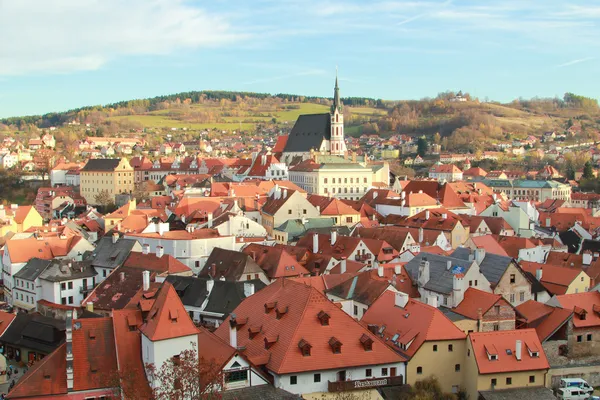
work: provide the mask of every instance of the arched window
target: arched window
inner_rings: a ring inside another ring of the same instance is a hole
[[[336,122],[339,122],[339,115],[340,114],[336,113]]]

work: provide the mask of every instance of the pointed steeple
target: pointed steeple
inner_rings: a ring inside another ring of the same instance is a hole
[[[343,105],[340,98],[339,93],[338,79],[337,66],[336,69],[336,77],[334,91],[334,97],[333,104],[331,109],[332,115],[336,109],[337,109],[341,114],[343,109]]]

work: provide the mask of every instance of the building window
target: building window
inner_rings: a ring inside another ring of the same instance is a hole
[[[368,377],[372,377],[372,369],[368,368],[370,369],[366,369],[365,376]]]
[[[519,296],[520,302],[524,302],[525,296],[525,292],[523,291],[522,290],[519,294]]]
[[[535,383],[535,377],[536,376],[533,375],[529,376],[529,383]]]
[[[356,305],[354,305],[354,314],[355,316],[358,315],[358,306]]]
[[[433,351],[436,352],[437,352],[438,348],[438,346],[437,345],[433,345]]]
[[[469,287],[473,286],[472,285],[472,281],[470,279],[469,281]]]
[[[514,303],[515,301],[515,295],[516,294],[512,293],[510,295],[510,303]]]
[[[303,209],[303,214],[306,215],[307,214],[307,210],[305,209]]]
[[[238,371],[233,371],[225,374],[225,381],[228,382],[237,382],[244,381],[248,380],[248,370],[240,370]]]
[[[497,384],[497,380],[496,378],[492,378],[491,381],[491,385],[493,389]]]
[[[388,369],[386,368],[382,368],[381,371],[382,376],[387,376],[388,374]]]
[[[587,334],[587,341],[592,341],[592,334]]]
[[[577,335],[577,342],[582,342],[583,340],[583,336],[581,335]]]
[[[513,284],[516,282],[516,276],[515,274],[511,274],[510,277],[510,283]]]
[[[68,299],[68,304],[73,304],[73,296],[69,296]]]
[[[68,282],[68,289],[71,289],[69,290],[73,289],[73,282]]]
[[[292,210],[290,208],[288,211],[289,216],[290,215],[292,214]]]
[[[416,372],[419,376],[420,375],[423,373],[423,369],[420,365],[419,367],[417,367]]]
[[[499,331],[499,323],[494,323],[493,328],[494,331]]]
[[[496,314],[500,314],[500,305],[495,305],[494,308]]]
[[[448,346],[448,351],[451,352],[453,351],[453,346],[454,345],[450,344]]]
[[[506,380],[506,385],[511,385],[512,383],[512,379],[511,377],[507,377]]]
[[[455,372],[459,372],[460,370],[460,364],[455,364]]]
[[[290,376],[290,385],[296,385],[297,383],[297,376]]]
[[[314,382],[317,383],[321,382],[321,374],[319,373],[315,373],[314,376]]]
[[[64,297],[61,298],[61,303],[62,305],[66,305],[67,303],[67,299]]]
[[[66,290],[66,284],[63,282],[60,287],[61,287],[61,290]]]

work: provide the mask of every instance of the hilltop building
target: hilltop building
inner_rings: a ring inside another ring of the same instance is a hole
[[[301,161],[309,158],[312,150],[323,154],[336,155],[344,155],[347,151],[344,135],[343,105],[340,99],[338,81],[336,74],[333,103],[331,107],[330,113],[300,115],[293,128],[288,136],[280,137],[279,141],[285,142],[282,157],[283,161],[290,164],[297,160]]]

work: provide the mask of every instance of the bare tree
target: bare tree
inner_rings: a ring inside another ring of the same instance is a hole
[[[154,383],[153,394],[155,400],[170,400],[174,399],[207,400],[221,399],[221,391],[223,387],[224,378],[222,370],[213,360],[207,360],[199,356],[195,344],[191,349],[187,349],[178,355],[166,360],[160,368],[156,368],[153,364],[146,366],[147,374],[150,381]]]
[[[102,190],[96,195],[95,195],[94,199],[96,203],[97,204],[105,207],[110,205],[114,203],[114,200],[106,190]]]

